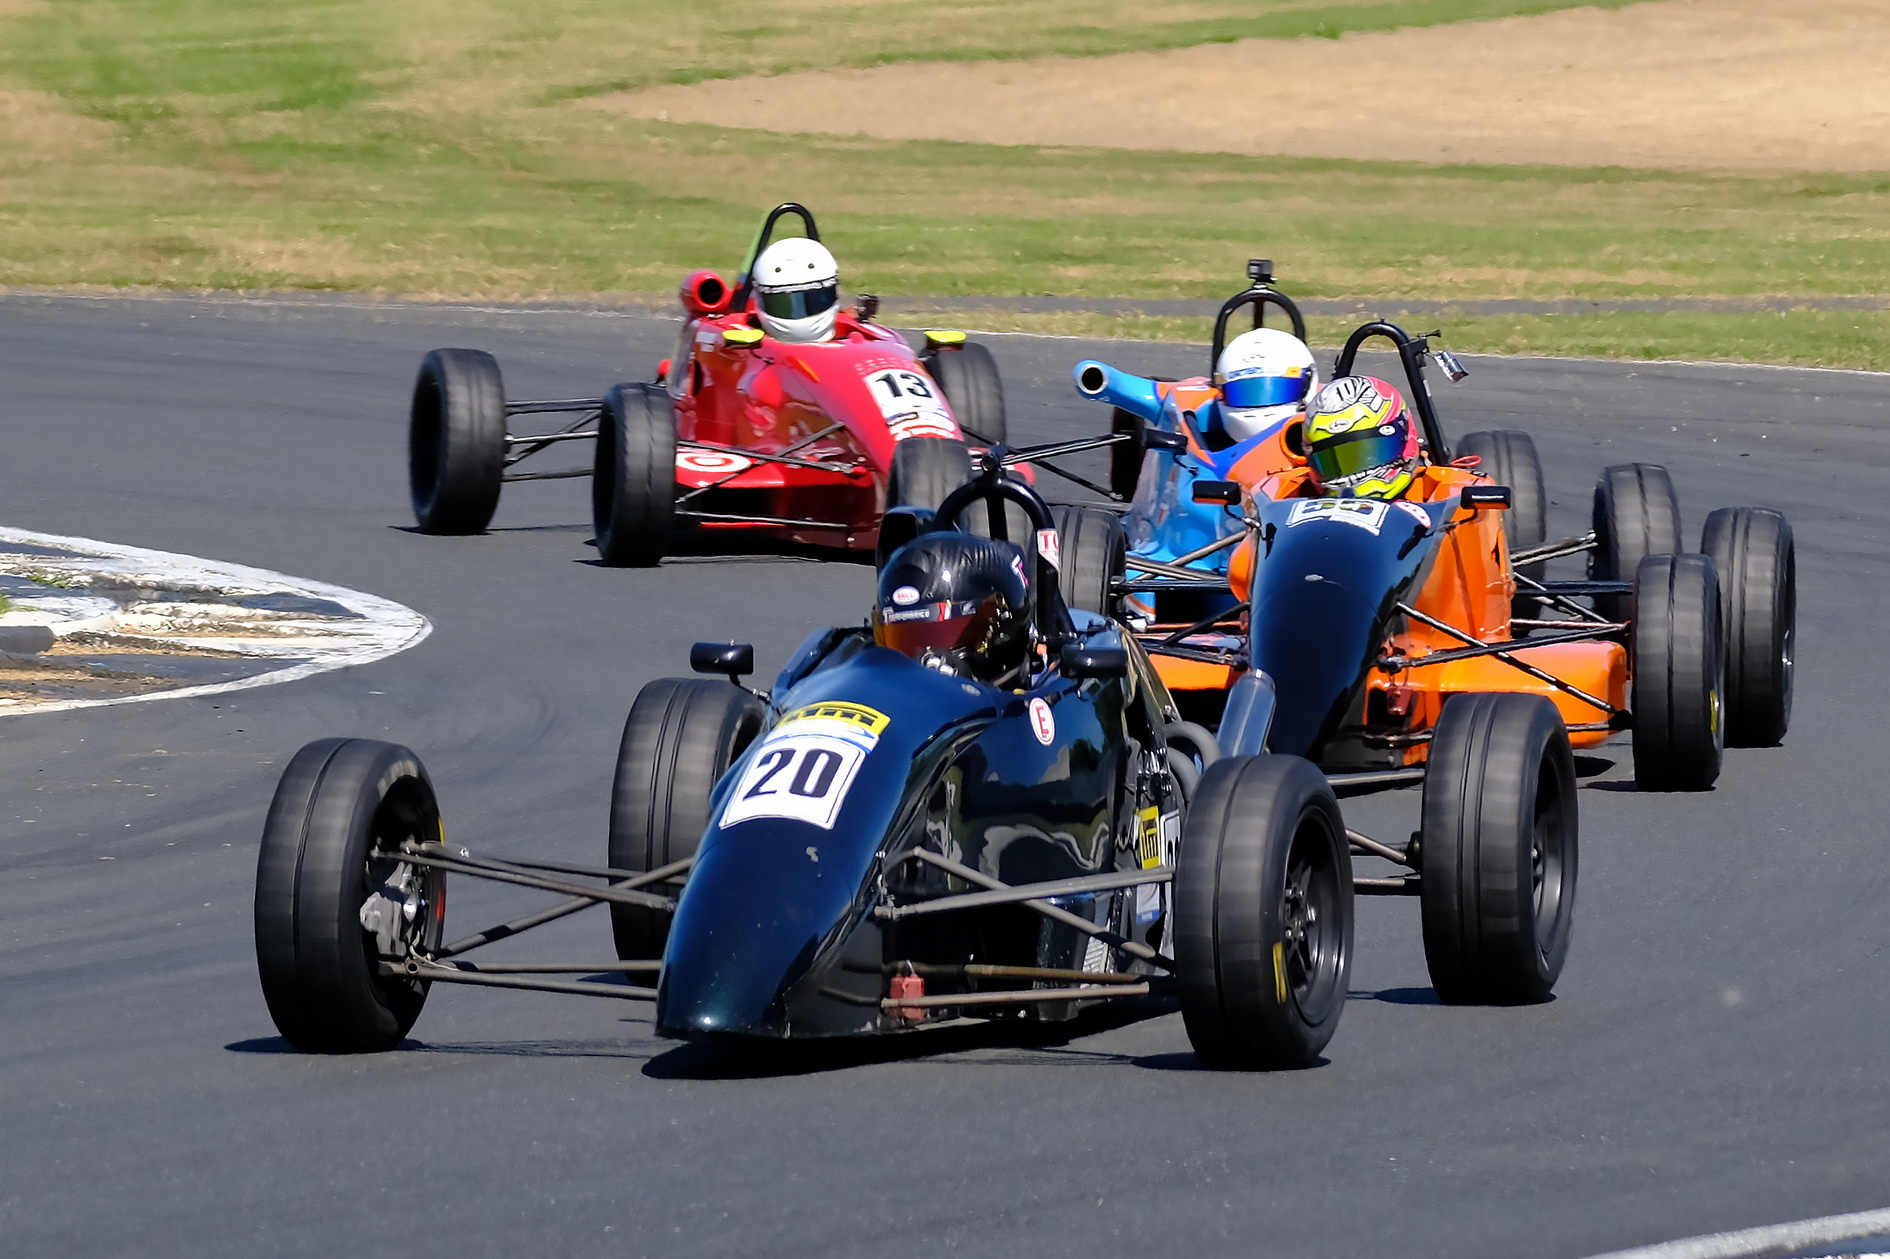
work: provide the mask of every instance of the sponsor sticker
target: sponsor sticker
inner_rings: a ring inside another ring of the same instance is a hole
[[[1050,706],[1042,697],[1031,698],[1027,706],[1028,714],[1033,733],[1040,744],[1047,746],[1051,744],[1055,736],[1055,720]]]
[[[922,371],[909,368],[870,371],[864,378],[895,442],[915,437],[960,438],[961,434],[950,409],[936,383]]]
[[[1009,562],[1010,568],[1024,586],[1028,589],[1029,579],[1021,556],[1012,555]]]
[[[1157,884],[1142,884],[1136,890],[1135,921],[1138,926],[1146,926],[1157,920],[1162,914],[1162,903],[1161,886]]]
[[[1141,864],[1144,869],[1156,868],[1162,864],[1160,810],[1154,805],[1137,810],[1138,851]]]
[[[1291,527],[1303,524],[1339,521],[1362,528],[1375,535],[1379,533],[1391,505],[1383,500],[1351,498],[1323,498],[1295,500],[1288,516],[1287,525]]]
[[[918,590],[914,587],[909,585],[896,588],[891,595],[892,603],[904,607],[917,602],[920,596]]]
[[[1415,504],[1400,500],[1395,505],[1411,516],[1422,525],[1428,528],[1432,523],[1430,515],[1421,507]]]
[[[1107,944],[1099,938],[1091,936],[1087,941],[1082,969],[1087,974],[1102,974],[1108,971],[1109,950]]]
[[[720,452],[689,449],[679,449],[676,455],[676,464],[679,469],[702,474],[725,474],[742,471],[754,466],[755,461],[742,456]]]
[[[1052,566],[1060,569],[1060,535],[1055,528],[1037,530],[1036,538],[1038,553],[1046,559]]]

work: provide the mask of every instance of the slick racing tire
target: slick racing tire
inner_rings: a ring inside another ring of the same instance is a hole
[[[766,717],[765,705],[749,692],[722,680],[669,678],[652,681],[641,690],[625,723],[613,783],[607,859],[612,870],[645,873],[693,856],[709,822],[711,791],[723,773],[760,733]],[[626,961],[659,959],[664,953],[671,917],[667,911],[613,903],[610,908],[618,958]]]
[[[1104,509],[1073,506],[1058,506],[1052,509],[1053,524],[1059,538],[1058,583],[1067,607],[1110,617],[1115,616],[1116,585],[1126,573],[1126,536],[1119,516]]]
[[[1781,741],[1789,725],[1793,695],[1796,601],[1795,552],[1792,530],[1786,518],[1777,512],[1752,507],[1720,508],[1709,515],[1703,533],[1701,551],[1713,559],[1720,580],[1720,603],[1726,651],[1726,744],[1733,746],[1773,746]]]
[[[429,989],[426,979],[381,975],[379,965],[432,954],[439,946],[445,906],[444,872],[386,855],[406,841],[436,846],[442,837],[438,808],[428,775],[416,756],[403,746],[363,739],[325,739],[305,745],[284,770],[267,816],[258,858],[254,922],[259,978],[271,1016],[283,1037],[302,1052],[338,1054],[386,1051],[398,1045],[418,1019]]]
[[[887,493],[887,507],[914,507],[935,511],[948,495],[971,477],[969,449],[958,439],[933,437],[910,437],[895,443]]]
[[[1185,818],[1174,878],[1175,956],[1184,1024],[1199,1061],[1211,1069],[1257,1070],[1302,1068],[1314,1064],[1336,1029],[1347,998],[1353,935],[1353,888],[1348,848],[1337,801],[1323,774],[1307,760],[1282,754],[1219,760],[1207,768]]]
[[[1725,733],[1724,714],[1725,664],[1717,573],[1713,561],[1703,554],[1648,556],[1637,571],[1631,632],[1631,707],[1633,718],[1632,755],[1637,788],[1650,791],[1697,791],[1711,788],[1720,772]]]
[[[926,357],[925,365],[944,394],[960,427],[973,442],[988,447],[1007,442],[1007,424],[1002,384],[995,361],[986,347],[976,342],[967,342],[955,349],[939,349]]]
[[[1539,456],[1530,434],[1516,430],[1496,430],[1468,433],[1456,444],[1455,455],[1478,455],[1483,460],[1478,470],[1498,484],[1511,488],[1513,505],[1501,515],[1506,542],[1511,553],[1542,545],[1547,539],[1547,498]],[[1534,597],[1519,591],[1514,601],[1514,615],[1524,617],[1537,616],[1540,605]],[[1545,561],[1516,567],[1517,574],[1539,582],[1545,577]]]
[[[1434,731],[1425,778],[1418,846],[1423,941],[1428,970],[1439,998],[1449,1004],[1525,1004],[1547,1000],[1563,967],[1571,936],[1577,871],[1578,813],[1573,759],[1566,730],[1555,705],[1545,697],[1513,693],[1468,693],[1449,699]]]
[[[1635,463],[1608,467],[1598,482],[1593,499],[1592,524],[1597,546],[1590,554],[1589,577],[1599,581],[1632,581],[1646,556],[1673,554],[1682,550],[1678,500],[1667,471],[1659,465]],[[1613,621],[1626,621],[1632,606],[1632,595],[1611,594],[1596,597],[1596,609]]]
[[[410,410],[409,463],[411,497],[416,520],[422,532],[445,535],[477,534],[485,530],[495,512],[501,490],[506,432],[504,388],[497,361],[487,352],[465,349],[437,349],[425,355],[416,381]]]
[[[613,567],[646,567],[656,565],[667,552],[674,523],[677,436],[672,401],[660,386],[646,383],[616,384],[607,393],[596,439],[592,485],[593,524],[600,563]]]

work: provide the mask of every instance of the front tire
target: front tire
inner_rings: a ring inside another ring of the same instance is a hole
[[[711,791],[724,772],[758,735],[767,715],[761,701],[744,689],[717,680],[669,678],[651,682],[640,691],[624,726],[612,790],[608,858],[611,869],[644,873],[692,856],[709,823]],[[613,933],[619,959],[627,961],[662,957],[672,916],[664,911],[613,902],[611,909]]]
[[[910,437],[895,443],[887,490],[887,507],[913,507],[935,512],[948,495],[971,477],[970,453],[963,442],[953,438]]]
[[[1109,617],[1115,616],[1116,584],[1126,573],[1126,536],[1120,518],[1113,512],[1097,508],[1059,506],[1052,509],[1052,519],[1059,538],[1059,586],[1067,606]]]
[[[961,429],[973,440],[988,447],[1007,442],[1007,423],[1001,379],[993,357],[983,344],[968,342],[955,349],[941,349],[927,357],[926,366],[944,394]]]
[[[310,1053],[358,1053],[391,1050],[406,1036],[422,1009],[430,986],[425,980],[380,974],[380,965],[431,954],[438,947],[444,915],[444,873],[393,856],[402,842],[441,843],[440,817],[432,786],[418,758],[405,747],[364,739],[326,739],[304,746],[284,771],[273,799],[260,845],[254,911],[258,971],[268,1008],[279,1031],[293,1046]]]
[[[1208,767],[1185,819],[1174,879],[1175,951],[1184,1023],[1197,1056],[1208,1068],[1246,1070],[1302,1068],[1314,1064],[1335,1031],[1347,998],[1353,933],[1353,889],[1348,848],[1337,802],[1323,774],[1302,758],[1278,755],[1223,759]]]
[[[1677,553],[1682,549],[1678,500],[1666,469],[1658,465],[1636,463],[1607,467],[1596,487],[1591,520],[1597,543],[1590,556],[1590,579],[1601,581],[1633,581],[1643,558]],[[1632,595],[1609,594],[1596,597],[1596,608],[1615,622],[1627,620],[1633,606]]]
[[[674,522],[677,436],[673,407],[667,394],[656,384],[636,383],[614,385],[605,396],[595,447],[592,492],[595,539],[601,563],[613,567],[648,567],[658,564],[668,549]]]
[[[1573,760],[1566,729],[1553,703],[1544,697],[1512,693],[1467,693],[1447,702],[1433,734],[1424,782],[1419,851],[1422,926],[1427,967],[1439,997],[1450,1004],[1525,1004],[1547,1000],[1563,967],[1571,936],[1577,865],[1577,809]]]
[[[437,349],[426,354],[417,377],[410,408],[409,447],[410,491],[416,520],[422,532],[445,535],[477,534],[485,530],[495,512],[502,485],[506,430],[504,388],[496,360],[487,352],[465,349]]]
[[[1796,603],[1795,548],[1791,527],[1782,514],[1756,507],[1722,508],[1708,515],[1700,549],[1713,560],[1718,573],[1726,658],[1726,743],[1733,746],[1773,746],[1780,742],[1788,729],[1793,697]]]
[[[1494,430],[1467,433],[1456,446],[1456,455],[1478,455],[1483,459],[1479,470],[1498,484],[1511,488],[1513,505],[1502,514],[1503,530],[1510,553],[1542,545],[1547,539],[1547,497],[1540,459],[1530,434],[1517,430]],[[1514,616],[1533,616],[1540,605],[1534,596],[1519,591],[1514,600]],[[1517,567],[1517,574],[1539,582],[1546,574],[1546,561]]]
[[[1725,669],[1717,573],[1712,560],[1703,554],[1649,556],[1641,562],[1635,583],[1631,678],[1634,772],[1638,788],[1651,791],[1694,791],[1710,789],[1720,772],[1725,732],[1723,720]]]

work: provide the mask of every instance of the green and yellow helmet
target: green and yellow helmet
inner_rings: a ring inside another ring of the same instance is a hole
[[[1308,462],[1314,483],[1328,496],[1392,499],[1411,485],[1423,462],[1419,433],[1401,396],[1393,386],[1380,379],[1367,376],[1346,376],[1333,380],[1316,394],[1309,406],[1304,429]]]

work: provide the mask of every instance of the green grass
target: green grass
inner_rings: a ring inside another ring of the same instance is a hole
[[[887,294],[1219,297],[1233,289],[1249,256],[1272,256],[1296,295],[1458,299],[1777,294],[1798,297],[1890,291],[1890,176],[1719,176],[1636,171],[1458,167],[803,137],[619,119],[577,98],[624,85],[888,60],[1111,52],[1265,34],[1323,34],[1569,7],[1501,0],[1129,4],[1124,0],[746,4],[553,0],[525,7],[488,0],[306,0],[294,5],[231,0],[0,0],[0,76],[0,285],[392,291],[449,298],[662,293],[695,266],[737,267],[760,211],[781,198],[807,200],[842,259],[848,286]],[[1890,339],[1881,317],[1789,315],[1598,316],[1449,320],[1453,344],[1463,348],[1702,357],[1719,345],[1742,357],[1884,366]],[[1133,326],[1168,336],[1199,337],[1193,323],[1034,316],[1009,320],[1043,329]]]

